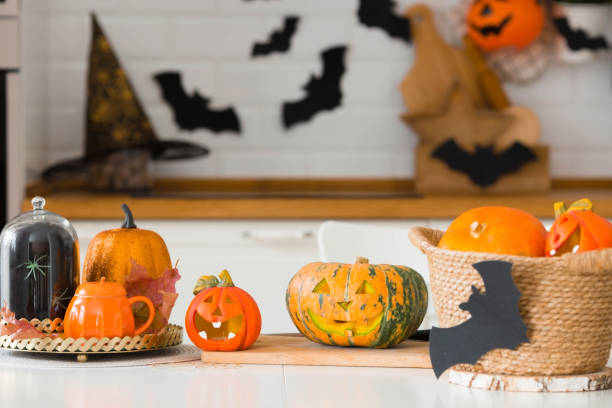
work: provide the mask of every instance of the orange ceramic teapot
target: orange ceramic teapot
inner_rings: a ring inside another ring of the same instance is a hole
[[[64,331],[67,336],[74,338],[84,337],[109,338],[139,335],[151,325],[155,313],[153,304],[147,297],[139,296],[128,298],[125,289],[121,284],[114,282],[106,282],[104,277],[98,282],[87,282],[79,286],[67,309],[64,320]],[[145,324],[135,330],[134,319],[131,305],[137,302],[144,302],[149,310],[149,317]]]

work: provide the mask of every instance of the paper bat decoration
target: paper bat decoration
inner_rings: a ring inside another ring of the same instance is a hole
[[[569,24],[567,17],[558,17],[553,19],[556,28],[559,33],[564,39],[568,47],[573,51],[584,49],[595,50],[605,49],[609,48],[608,42],[604,36],[591,37],[582,29],[572,29]]]
[[[527,328],[519,312],[518,301],[521,295],[514,283],[511,272],[512,264],[504,261],[484,261],[472,265],[482,277],[485,287],[485,293],[481,294],[476,287],[472,285],[472,293],[467,302],[458,305],[461,309],[470,312],[471,316],[468,320],[456,326],[449,328],[432,327],[430,334],[430,356],[434,372],[437,378],[450,367],[459,364],[475,364],[484,354],[493,349],[502,348],[514,349],[522,343],[529,342],[527,335]]]
[[[436,148],[432,153],[432,157],[436,158],[444,162],[449,168],[466,174],[474,184],[478,185],[484,188],[496,182],[498,178],[504,175],[516,172],[525,164],[537,159],[536,155],[528,148],[520,143],[516,142],[507,149],[500,153],[496,153],[493,146],[486,146],[484,147],[477,145],[475,153],[467,152],[453,140],[449,139]]]
[[[366,26],[371,27],[380,28],[386,32],[390,37],[401,39],[409,43],[411,42],[411,37],[410,20],[406,18],[401,17],[394,14],[393,10],[395,6],[395,1],[391,0],[360,0],[358,12],[359,21]]]
[[[272,32],[268,41],[263,43],[257,42],[253,45],[252,52],[252,57],[270,54],[274,52],[283,53],[287,52],[290,48],[292,38],[296,31],[300,17],[292,16],[287,16],[284,20],[284,25],[282,29]]]
[[[170,105],[174,114],[174,121],[181,129],[190,130],[201,128],[207,129],[216,133],[226,131],[230,131],[240,133],[241,129],[240,122],[236,113],[232,107],[218,110],[213,110],[209,108],[210,99],[201,95],[196,91],[190,96],[185,92],[182,83],[180,72],[162,72],[153,76],[161,88],[163,99]]]
[[[497,25],[488,25],[480,27],[472,23],[470,25],[472,29],[479,32],[482,36],[495,35],[499,35],[505,26],[511,21],[512,17],[511,14],[505,18]]]
[[[346,46],[337,46],[326,50],[321,53],[321,57],[323,62],[323,70],[320,78],[312,75],[309,81],[303,88],[308,94],[302,99],[297,101],[283,103],[282,111],[283,124],[287,129],[300,122],[308,121],[312,118],[319,112],[325,110],[332,110],[341,105],[342,95],[340,83],[345,70],[344,56],[346,50]]]

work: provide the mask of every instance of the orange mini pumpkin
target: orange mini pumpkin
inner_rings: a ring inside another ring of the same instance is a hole
[[[220,280],[213,276],[204,276],[199,279],[194,290],[196,296],[189,305],[185,319],[186,332],[193,343],[198,347],[207,351],[231,351],[247,349],[253,344],[258,337],[261,329],[261,314],[255,301],[246,291],[234,286],[228,271],[224,270],[219,276]]]
[[[581,199],[570,206],[568,211],[563,202],[559,202],[555,203],[555,211],[556,219],[547,236],[546,245],[546,256],[555,256],[570,252],[584,252],[599,249],[612,247],[612,224],[604,218],[592,212],[592,203],[587,199]]]
[[[531,256],[544,256],[545,252],[546,229],[538,219],[525,211],[513,208],[497,206],[475,208],[463,213],[453,221],[439,242],[438,247],[451,250],[482,252],[500,254]]]
[[[126,217],[120,228],[100,232],[91,240],[86,253],[80,282],[98,281],[104,276],[107,280],[124,284],[126,276],[130,273],[134,263],[145,267],[151,278],[156,279],[172,268],[170,257],[166,244],[158,234],[152,231],[137,228],[132,214],[127,205],[123,203],[122,208]]]
[[[511,46],[519,48],[524,48],[535,40],[542,30],[545,20],[545,13],[541,0],[474,0],[469,9],[466,18],[468,35],[478,47],[486,51],[493,51],[505,47]]]

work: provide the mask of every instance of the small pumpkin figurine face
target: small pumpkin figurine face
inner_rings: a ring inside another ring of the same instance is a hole
[[[386,347],[396,344],[415,331],[423,319],[427,306],[427,291],[423,279],[414,271],[405,267],[386,265],[370,265],[366,259],[358,258],[356,264],[316,263],[307,265],[296,274],[289,285],[286,296],[287,307],[293,322],[302,334],[314,341],[326,344],[343,346]]]
[[[234,286],[228,272],[224,270],[220,276],[221,282],[214,277],[203,277],[197,282],[194,292],[198,293],[189,306],[185,320],[187,334],[196,346],[206,351],[222,351],[241,350],[250,347],[259,335],[261,328],[261,316],[257,305],[252,297],[245,291]]]
[[[468,34],[474,43],[480,48],[486,51],[492,51],[508,46],[523,48],[531,43],[538,37],[544,25],[545,15],[541,0],[474,0],[469,8],[466,19]]]
[[[612,224],[604,218],[592,212],[592,203],[587,199],[581,199],[572,204],[568,210],[562,202],[555,203],[555,209],[556,219],[547,235],[546,242],[546,256],[556,256],[571,252],[576,253],[612,247]]]

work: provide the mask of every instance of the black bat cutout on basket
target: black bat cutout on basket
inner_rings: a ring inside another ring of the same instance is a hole
[[[516,142],[510,147],[501,153],[496,153],[492,146],[476,146],[476,151],[473,153],[466,151],[453,140],[449,139],[436,148],[432,152],[431,156],[444,162],[449,168],[466,174],[474,184],[478,185],[484,188],[495,183],[501,176],[516,172],[525,164],[537,159],[536,155],[528,148],[520,143]]]
[[[311,76],[310,81],[302,88],[308,93],[303,99],[292,102],[285,102],[282,107],[282,117],[284,126],[287,129],[300,122],[304,122],[310,120],[319,112],[325,110],[332,110],[341,105],[342,97],[342,92],[340,87],[340,83],[345,70],[344,56],[346,50],[346,46],[336,46],[328,49],[322,52],[321,56],[323,63],[323,71],[320,77]]]
[[[208,129],[216,133],[226,131],[230,131],[240,133],[241,129],[240,122],[236,113],[232,107],[216,110],[209,108],[210,99],[201,95],[196,91],[192,95],[188,95],[183,88],[181,76],[180,72],[162,72],[153,76],[161,88],[163,99],[169,104],[173,111],[175,123],[182,129],[189,130],[194,130],[200,128]]]
[[[609,44],[604,36],[591,37],[582,29],[573,29],[570,27],[568,19],[564,17],[553,18],[553,22],[558,32],[564,39],[568,47],[573,51],[584,49],[595,50],[605,49],[609,48]]]
[[[471,316],[468,320],[456,326],[448,328],[432,327],[430,334],[430,356],[434,373],[438,379],[449,367],[459,364],[474,364],[486,353],[494,349],[501,348],[514,349],[522,343],[529,342],[527,335],[527,328],[520,314],[518,303],[521,294],[514,282],[511,274],[512,264],[504,261],[483,261],[472,265],[482,277],[485,287],[485,293],[481,294],[476,287],[472,285],[472,293],[467,302],[458,305],[461,309],[470,312]]]
[[[298,27],[299,17],[293,16],[287,16],[284,20],[284,24],[282,28],[271,33],[269,39],[265,42],[257,42],[253,45],[252,52],[252,57],[261,56],[265,56],[275,52],[280,53],[285,53],[291,48],[291,41]]]
[[[503,29],[512,19],[512,15],[509,15],[502,20],[499,24],[495,25],[478,26],[475,24],[471,23],[470,26],[473,30],[478,31],[481,35],[485,36],[494,35],[499,35]]]

